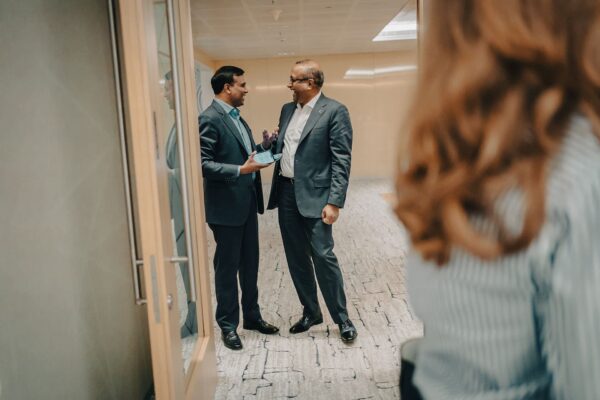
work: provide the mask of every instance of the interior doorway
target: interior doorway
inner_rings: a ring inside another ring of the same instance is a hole
[[[357,325],[359,337],[353,346],[341,344],[337,325],[326,315],[325,323],[299,335],[289,335],[288,328],[300,317],[301,309],[287,266],[276,212],[270,211],[259,217],[260,246],[259,291],[264,318],[281,328],[278,336],[267,336],[239,329],[245,347],[242,353],[230,351],[217,341],[216,346],[219,376],[216,399],[297,397],[309,399],[398,398],[399,346],[404,340],[421,334],[421,325],[412,316],[405,297],[403,263],[406,237],[390,211],[393,178],[400,133],[417,75],[417,1],[330,0],[326,1],[244,0],[227,2],[206,0],[191,0],[193,44],[196,61],[216,70],[225,64],[243,68],[249,92],[240,111],[254,132],[254,140],[260,143],[262,130],[276,128],[282,105],[292,100],[287,84],[291,69],[296,61],[309,58],[318,61],[326,75],[322,93],[348,106],[353,127],[352,171],[347,203],[334,227],[335,248],[344,276],[351,318]],[[265,198],[269,194],[272,171],[271,167],[262,170]],[[208,255],[211,263],[216,243],[208,236]]]

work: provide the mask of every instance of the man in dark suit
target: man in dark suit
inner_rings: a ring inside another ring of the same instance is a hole
[[[240,117],[238,108],[244,104],[244,97],[248,92],[242,69],[231,66],[225,66],[218,69],[210,81],[216,97],[214,101],[199,117],[202,170],[204,181],[204,196],[206,219],[214,235],[216,246],[214,259],[216,296],[217,300],[216,319],[222,333],[222,340],[226,347],[236,350],[243,348],[236,330],[239,324],[238,273],[242,295],[241,301],[244,320],[243,327],[266,334],[278,333],[278,328],[264,321],[260,313],[257,283],[259,258],[258,225],[257,212],[263,214],[264,208],[260,170],[268,165],[256,163],[253,157],[257,150],[262,151],[264,146],[270,146],[269,137],[257,147],[254,142],[249,125]]]
[[[292,334],[306,331],[312,326],[324,322],[318,301],[315,275],[330,314],[339,327],[342,341],[352,342],[357,336],[356,329],[348,317],[342,274],[333,249],[332,225],[339,217],[339,209],[344,206],[349,179],[351,162],[352,128],[347,107],[334,100],[326,97],[320,92],[325,78],[318,64],[311,60],[303,60],[296,63],[292,68],[288,87],[293,93],[293,102],[283,105],[279,121],[279,137],[276,142],[275,153],[282,153],[282,157],[276,164],[269,201],[268,209],[278,208],[279,223],[288,265],[293,282],[303,308],[303,316],[289,329]]]

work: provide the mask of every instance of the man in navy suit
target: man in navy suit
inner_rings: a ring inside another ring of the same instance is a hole
[[[330,315],[339,328],[342,341],[351,342],[357,337],[357,331],[348,316],[342,274],[333,247],[332,225],[338,218],[340,209],[344,206],[349,179],[351,162],[352,128],[348,111],[344,105],[322,94],[321,89],[324,82],[324,75],[317,63],[311,60],[304,60],[296,63],[292,68],[288,87],[293,93],[293,101],[284,105],[281,111],[279,122],[279,137],[275,145],[275,153],[282,153],[282,158],[276,163],[268,205],[268,209],[278,208],[279,223],[289,270],[303,309],[303,316],[289,329],[292,334],[306,331],[312,326],[324,322],[317,297],[317,280]]]
[[[232,66],[225,66],[218,69],[210,81],[215,95],[215,100],[199,117],[202,171],[204,180],[204,199],[207,222],[214,235],[216,246],[214,258],[216,296],[217,300],[216,319],[222,333],[222,339],[225,346],[235,350],[242,349],[242,343],[236,331],[239,323],[238,276],[242,294],[243,327],[266,334],[278,333],[278,328],[264,321],[259,310],[257,281],[259,258],[258,224],[257,213],[263,214],[264,208],[260,170],[268,165],[258,163],[253,159],[255,152],[271,145],[269,136],[259,146],[255,145],[250,128],[240,115],[238,108],[244,104],[244,99],[248,91],[242,69]]]

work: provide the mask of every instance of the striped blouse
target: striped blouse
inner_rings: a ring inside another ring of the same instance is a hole
[[[585,400],[600,399],[600,143],[587,120],[580,116],[574,116],[561,150],[553,162],[546,189],[546,222],[539,234],[529,247],[519,253],[486,262],[458,249],[454,250],[446,267],[440,269],[411,250],[407,260],[408,289],[412,307],[425,326],[425,336],[418,352],[414,381],[425,399],[474,399],[487,400],[538,399]],[[510,230],[519,231],[523,213],[520,194],[513,190],[497,201],[497,209]],[[478,228],[489,232],[491,228],[485,221],[476,221]]]

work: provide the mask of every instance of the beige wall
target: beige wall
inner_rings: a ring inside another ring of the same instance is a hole
[[[416,70],[385,73],[370,78],[356,79],[343,79],[348,69],[373,70],[397,66],[416,65],[417,50],[408,52],[337,55],[311,57],[320,63],[325,75],[324,94],[345,104],[349,109],[354,130],[352,177],[392,177],[396,164],[397,143],[403,120],[410,97],[416,82]],[[285,103],[291,101],[291,92],[286,86],[292,65],[301,57],[286,58],[215,61],[215,67],[226,65],[235,65],[245,69],[250,92],[246,99],[246,103],[242,110],[242,115],[249,122],[256,140],[260,140],[262,130],[276,127],[281,107]],[[265,181],[270,181],[272,173],[269,168],[263,175]]]
[[[196,61],[200,62],[209,67],[213,69],[215,69],[215,60],[213,59],[208,55],[200,49],[196,48],[194,48],[194,56]]]

